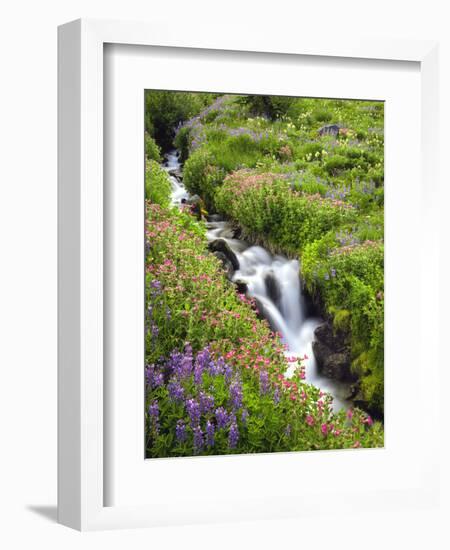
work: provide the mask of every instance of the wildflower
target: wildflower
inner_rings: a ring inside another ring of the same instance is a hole
[[[286,427],[284,432],[287,437],[290,437],[292,429],[291,425],[289,423]]]
[[[230,449],[232,449],[236,448],[239,438],[239,432],[238,427],[236,422],[233,422],[230,427],[229,435],[228,440],[228,445]]]
[[[225,377],[225,379],[228,383],[231,379],[232,375],[232,371],[231,367],[227,364],[225,364],[223,368],[223,373]]]
[[[214,397],[205,393],[206,392],[200,391],[199,396],[199,398],[200,410],[202,414],[206,414],[210,412],[214,409]]]
[[[216,409],[215,413],[217,425],[218,429],[222,428],[226,427],[226,426],[228,422],[228,415],[224,408],[220,407]]]
[[[313,426],[314,424],[314,418],[310,415],[308,414],[306,417],[306,422],[309,426]]]
[[[328,432],[328,427],[326,423],[325,423],[321,425],[321,431],[324,436],[326,436]]]
[[[169,397],[175,402],[180,402],[183,400],[184,396],[184,390],[180,383],[176,380],[172,379],[169,383],[167,387],[168,389]]]
[[[352,409],[348,409],[347,414],[347,418],[350,420],[352,420],[353,416],[353,411]]]
[[[193,399],[188,399],[186,402],[186,408],[189,418],[190,418],[191,426],[193,429],[198,426],[200,419],[200,407],[198,402]]]
[[[152,323],[151,326],[151,333],[153,338],[157,338],[157,337],[159,334],[159,329],[156,324]]]
[[[186,439],[186,427],[184,421],[180,419],[177,422],[175,430],[176,436],[177,441],[181,443],[185,441]]]
[[[150,424],[152,429],[157,433],[159,432],[159,408],[157,400],[154,400],[149,406],[148,411],[150,419]]]
[[[193,434],[194,436],[193,440],[194,444],[194,452],[198,453],[199,452],[203,449],[204,442],[202,430],[201,430],[200,426],[196,426],[193,430]]]
[[[230,399],[231,405],[233,409],[238,409],[242,407],[242,399],[243,395],[241,383],[237,380],[236,380],[231,384],[230,389]]]
[[[213,423],[208,420],[206,423],[206,443],[208,447],[213,447],[214,445],[214,440],[215,428]]]
[[[249,414],[247,410],[248,409],[243,409],[241,415],[241,420],[243,425],[245,426],[247,423],[247,421]]]
[[[279,390],[277,387],[274,391],[274,395],[273,397],[274,403],[277,405],[280,401],[280,397]]]
[[[269,376],[267,371],[263,370],[260,373],[259,380],[260,390],[260,394],[263,395],[267,394],[269,390]]]
[[[363,423],[368,424],[366,425],[371,426],[373,425],[373,421],[371,417],[372,416],[367,415],[367,416],[363,421]]]

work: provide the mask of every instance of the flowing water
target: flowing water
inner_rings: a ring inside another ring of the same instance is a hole
[[[231,224],[224,220],[207,222],[207,237],[210,242],[219,238],[225,240],[238,259],[239,269],[233,274],[233,281],[239,281],[247,285],[247,294],[255,299],[260,312],[268,321],[272,329],[279,332],[288,349],[287,356],[308,357],[304,360],[306,381],[326,392],[331,393],[335,410],[351,406],[346,397],[350,393],[348,384],[341,383],[321,375],[318,370],[312,347],[315,328],[324,321],[319,318],[310,316],[302,293],[299,272],[299,260],[289,259],[281,255],[274,255],[261,246],[255,246],[233,236],[234,232]],[[189,199],[189,194],[182,183],[173,175],[169,175],[172,187],[172,205],[180,204],[183,199]],[[167,171],[180,170],[180,165],[177,154],[173,151],[167,155],[167,163],[165,167]],[[292,376],[297,363],[291,363],[286,377]]]

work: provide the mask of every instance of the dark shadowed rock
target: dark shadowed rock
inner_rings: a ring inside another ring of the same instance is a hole
[[[313,351],[320,371],[326,376],[333,379],[344,382],[351,382],[357,380],[351,370],[351,363],[350,348],[348,344],[348,335],[342,331],[335,331],[330,322],[324,322],[315,329],[314,333],[315,339],[312,344]]]
[[[218,214],[209,214],[207,218],[208,222],[216,222],[223,221],[223,218]]]
[[[216,251],[212,253],[221,261],[224,270],[228,279],[232,280],[231,279],[234,273],[234,269],[232,264],[225,254],[221,253],[223,252]]]
[[[337,345],[336,338],[333,331],[333,328],[330,323],[324,322],[315,329],[314,333],[315,339],[324,344],[328,347],[332,349],[336,349]]]
[[[336,124],[329,124],[331,125],[326,125],[322,127],[317,131],[320,136],[329,135],[336,137],[339,135],[340,126]]]
[[[354,381],[355,378],[350,368],[350,355],[346,352],[335,352],[322,342],[317,341],[313,341],[312,348],[320,371],[323,375],[335,380],[346,382]]]
[[[248,289],[248,287],[247,283],[239,279],[234,281],[233,281],[236,286],[236,289],[238,293],[242,294],[246,294]]]
[[[229,261],[235,271],[239,269],[239,263],[236,254],[232,250],[225,240],[221,239],[216,239],[212,241],[208,244],[209,250],[214,253],[219,252],[225,256]]]

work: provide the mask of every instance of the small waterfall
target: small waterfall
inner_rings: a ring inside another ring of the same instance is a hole
[[[207,240],[224,239],[235,254],[239,263],[239,269],[233,274],[233,281],[246,283],[248,295],[254,298],[260,312],[268,321],[272,329],[280,333],[282,340],[289,347],[286,356],[302,358],[306,355],[304,362],[306,381],[333,395],[333,405],[335,410],[350,406],[350,402],[345,397],[350,394],[348,385],[322,376],[319,372],[312,348],[314,337],[314,330],[324,321],[319,318],[307,317],[306,303],[302,295],[299,273],[299,261],[290,259],[280,255],[273,255],[262,246],[253,246],[246,242],[233,236],[233,228],[229,222],[222,220],[207,222]],[[170,176],[173,188],[172,203],[179,204],[183,197],[187,199],[189,195],[185,188],[174,176]],[[168,165],[167,170],[178,170],[180,166],[176,153],[172,152],[167,156]],[[296,367],[296,363],[290,363],[286,376],[291,377]]]
[[[185,187],[171,172],[180,170],[180,165],[176,151],[171,151],[166,157],[166,163],[164,167],[168,173],[170,181],[172,188],[172,192],[171,201],[172,205],[180,204],[183,199],[188,199],[189,195]]]

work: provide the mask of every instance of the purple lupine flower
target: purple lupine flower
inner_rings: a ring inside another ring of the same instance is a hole
[[[199,396],[199,398],[200,410],[202,414],[207,414],[213,411],[214,407],[214,397],[205,393],[206,392],[200,391]]]
[[[174,402],[180,402],[183,400],[184,396],[184,390],[180,383],[175,379],[171,379],[167,387],[168,388],[169,396]]]
[[[170,358],[168,366],[178,379],[181,379],[187,377],[191,374],[193,366],[192,348],[189,343],[185,347],[184,354],[176,351],[172,352]]]
[[[223,373],[227,382],[230,382],[233,372],[231,367],[227,364],[226,363],[223,367]]]
[[[236,410],[242,407],[242,396],[243,398],[242,386],[239,380],[234,380],[230,386],[230,400],[232,408]]]
[[[148,364],[145,369],[145,376],[146,382],[150,389],[162,386],[164,382],[163,374],[157,371],[154,364]]]
[[[186,427],[184,421],[180,419],[177,422],[175,430],[176,436],[177,441],[180,443],[184,442],[186,439]]]
[[[149,406],[148,411],[151,418],[154,419],[158,420],[159,416],[159,408],[157,400],[154,400]]]
[[[277,405],[280,401],[280,396],[279,389],[275,387],[273,399],[275,404]]]
[[[333,267],[331,270],[331,277],[335,277],[336,275],[336,271]]]
[[[151,326],[151,333],[153,338],[157,338],[157,337],[159,334],[159,330],[158,326],[154,323],[152,323]]]
[[[201,414],[200,409],[199,403],[193,399],[188,399],[186,402],[186,408],[189,418],[190,418],[191,426],[193,429],[199,425],[200,417]]]
[[[154,400],[149,406],[148,411],[150,419],[150,424],[152,429],[157,433],[159,432],[159,408],[157,400]]]
[[[290,424],[289,423],[286,427],[284,432],[287,437],[290,437],[292,429]]]
[[[197,353],[196,359],[195,362],[196,366],[198,366],[202,368],[202,370],[206,369],[208,366],[210,362],[211,357],[210,356],[210,352],[208,347],[205,347],[204,349]]]
[[[153,376],[152,384],[154,388],[160,387],[163,385],[164,381],[163,374],[160,372],[155,372]]]
[[[161,282],[158,280],[152,280],[150,284],[151,287],[158,290],[161,289]]]
[[[260,394],[263,395],[267,394],[269,390],[269,376],[267,371],[266,370],[262,370],[261,369],[259,378]]]
[[[223,407],[218,407],[215,412],[215,415],[218,429],[225,428],[228,423],[228,415],[226,411]]]
[[[194,437],[193,440],[194,446],[194,450],[196,453],[200,452],[203,448],[204,443],[203,434],[201,429],[200,426],[197,426],[193,428],[193,433]]]
[[[213,423],[208,420],[206,423],[206,444],[209,448],[214,446],[214,442],[215,428]]]
[[[147,364],[145,368],[145,378],[147,385],[151,388],[152,388],[153,380],[154,368],[155,368],[154,364]]]
[[[241,420],[243,425],[245,426],[247,423],[247,421],[249,414],[247,410],[248,409],[243,409],[241,415]]]
[[[236,422],[233,422],[230,427],[229,435],[228,440],[228,445],[230,449],[232,449],[236,448],[239,438],[239,432],[238,427]]]
[[[225,363],[224,358],[220,357],[215,360],[216,361],[211,361],[209,365],[209,370],[211,375],[213,376],[217,376],[223,373],[224,367],[225,367]]]

